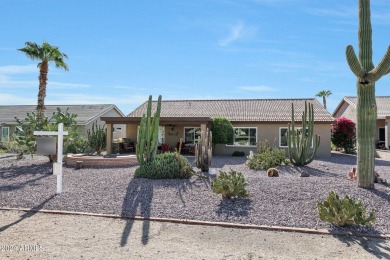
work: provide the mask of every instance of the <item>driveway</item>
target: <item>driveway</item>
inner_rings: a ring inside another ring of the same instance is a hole
[[[0,210],[0,259],[170,259],[367,259],[390,258],[390,241],[380,239],[345,237],[336,237],[328,235],[318,235],[298,233],[268,231],[178,224],[143,221],[129,221],[121,219],[74,215],[62,215],[43,213],[12,211]]]

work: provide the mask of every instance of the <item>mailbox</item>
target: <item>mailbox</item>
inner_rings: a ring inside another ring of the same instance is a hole
[[[50,137],[37,137],[37,154],[40,155],[52,155],[56,154],[56,138]]]

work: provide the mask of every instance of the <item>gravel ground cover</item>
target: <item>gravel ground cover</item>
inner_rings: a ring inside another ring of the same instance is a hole
[[[300,172],[295,166],[279,166],[280,177],[266,177],[266,171],[250,171],[245,165],[245,157],[215,156],[208,179],[199,178],[195,176],[188,180],[151,180],[134,178],[134,172],[137,166],[129,167],[106,167],[85,168],[78,170],[72,167],[63,167],[63,193],[55,196],[56,184],[56,176],[51,175],[51,167],[46,157],[36,156],[32,159],[29,155],[23,160],[15,161],[16,156],[10,154],[0,155],[0,207],[17,207],[115,214],[126,216],[161,217],[264,225],[331,229],[339,231],[352,231],[390,234],[390,186],[381,184],[375,184],[375,190],[356,188],[356,182],[347,179],[346,174],[356,163],[355,156],[334,153],[329,160],[316,160],[304,168],[311,176],[306,178],[300,177]],[[325,198],[332,189],[342,196],[346,195],[362,199],[367,206],[367,210],[375,209],[377,221],[373,228],[361,227],[338,228],[319,220],[315,202]],[[243,171],[248,184],[247,188],[250,194],[249,199],[224,201],[211,191],[210,182],[219,170],[231,170]],[[390,161],[376,159],[376,170],[382,178],[390,180]]]

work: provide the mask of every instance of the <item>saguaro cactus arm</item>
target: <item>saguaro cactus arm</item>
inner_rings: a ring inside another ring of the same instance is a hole
[[[363,78],[366,74],[366,73],[362,67],[355,53],[354,49],[352,45],[348,45],[346,49],[346,55],[348,64],[352,72],[359,78]]]

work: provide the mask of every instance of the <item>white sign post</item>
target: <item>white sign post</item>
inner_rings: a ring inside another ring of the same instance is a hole
[[[62,163],[63,153],[63,137],[64,135],[68,135],[68,131],[63,131],[63,123],[58,124],[58,131],[34,131],[34,135],[41,135],[58,136],[57,153],[57,162],[53,164],[53,174],[58,176],[57,177],[57,192],[55,193],[60,194],[62,191],[62,167],[63,161]]]

